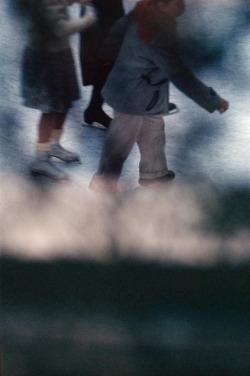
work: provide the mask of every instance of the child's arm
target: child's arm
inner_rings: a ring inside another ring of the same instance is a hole
[[[95,23],[97,18],[96,17],[95,11],[93,7],[89,5],[86,5],[85,8],[86,9],[84,15],[78,19],[70,21],[68,20],[62,19],[58,21],[55,30],[56,35],[60,37],[63,36],[70,35],[81,31],[86,28],[87,28]]]
[[[209,112],[213,112],[217,110],[222,113],[228,109],[228,102],[219,96],[212,88],[207,86],[194,75],[190,69],[186,67],[181,58],[178,52],[178,49],[173,48],[165,49],[152,47],[152,57],[159,68],[165,72],[169,80],[181,91],[187,96]]]
[[[45,0],[44,5],[44,15],[49,25],[51,25],[54,34],[59,38],[68,36],[75,33],[79,32],[95,23],[96,19],[95,9],[90,5],[85,5],[85,11],[83,16],[75,20],[69,20],[67,16],[66,9],[58,0]]]

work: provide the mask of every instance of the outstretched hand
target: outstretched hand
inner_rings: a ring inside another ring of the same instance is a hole
[[[222,114],[228,110],[229,106],[229,102],[226,100],[222,98],[220,98],[220,100],[219,104],[217,108],[218,112]]]
[[[83,16],[86,20],[86,24],[88,27],[93,25],[97,21],[97,17],[96,12],[93,6],[92,7],[90,2],[85,0],[84,3],[85,3],[84,7],[84,11]]]

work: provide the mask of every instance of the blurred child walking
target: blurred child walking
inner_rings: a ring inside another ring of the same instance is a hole
[[[90,189],[101,192],[116,192],[118,188],[117,184],[125,161],[135,143],[137,143],[140,151],[139,178],[139,185],[146,186],[156,184],[164,184],[175,178],[175,173],[168,168],[165,152],[165,136],[163,116],[169,112],[169,101],[168,94],[170,81],[187,96],[210,113],[216,110],[222,113],[228,109],[229,103],[221,97],[211,88],[202,83],[184,64],[179,53],[179,40],[177,30],[177,18],[183,14],[185,9],[185,0],[142,0],[137,3],[132,13],[132,19],[127,29],[121,49],[102,91],[104,99],[114,110],[115,115],[110,125],[97,172],[93,177],[90,184]],[[117,33],[117,31],[112,38],[112,43]]]
[[[32,175],[42,175],[55,180],[68,180],[68,175],[63,172],[50,162],[50,157],[56,157],[68,163],[80,160],[78,155],[65,149],[60,143],[63,132],[63,127],[68,111],[72,104],[72,101],[79,99],[80,95],[77,80],[74,62],[69,42],[69,36],[84,29],[94,23],[96,18],[94,10],[91,5],[85,4],[86,9],[84,16],[74,20],[69,20],[66,6],[76,3],[84,4],[89,0],[28,0],[28,9],[31,16],[32,24],[29,41],[24,53],[22,71],[22,92],[25,106],[42,111],[38,126],[38,136],[35,157],[30,166],[30,171]]]

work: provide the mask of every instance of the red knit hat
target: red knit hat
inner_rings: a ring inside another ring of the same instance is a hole
[[[141,0],[141,1],[137,3],[134,9],[133,13],[136,20],[138,24],[138,34],[143,41],[147,43],[151,43],[150,42],[154,37],[154,36],[157,31],[157,23],[156,19],[157,17],[157,13],[156,8],[154,4],[154,0]]]

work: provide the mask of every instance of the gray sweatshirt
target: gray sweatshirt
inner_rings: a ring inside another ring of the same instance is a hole
[[[122,43],[118,56],[106,82],[102,91],[105,101],[117,111],[137,115],[162,115],[167,113],[168,109],[168,99],[169,81],[171,81],[176,87],[200,106],[210,112],[216,111],[220,98],[212,88],[208,87],[199,80],[184,64],[180,56],[178,49],[178,36],[175,23],[166,32],[157,34],[150,44],[142,41],[138,35],[137,28],[137,23],[132,17],[128,23],[125,16],[124,21],[119,21],[113,29],[109,37],[112,43],[110,48],[106,47],[106,53],[105,60],[112,60],[117,53],[117,44]],[[116,35],[119,43],[115,43]]]

